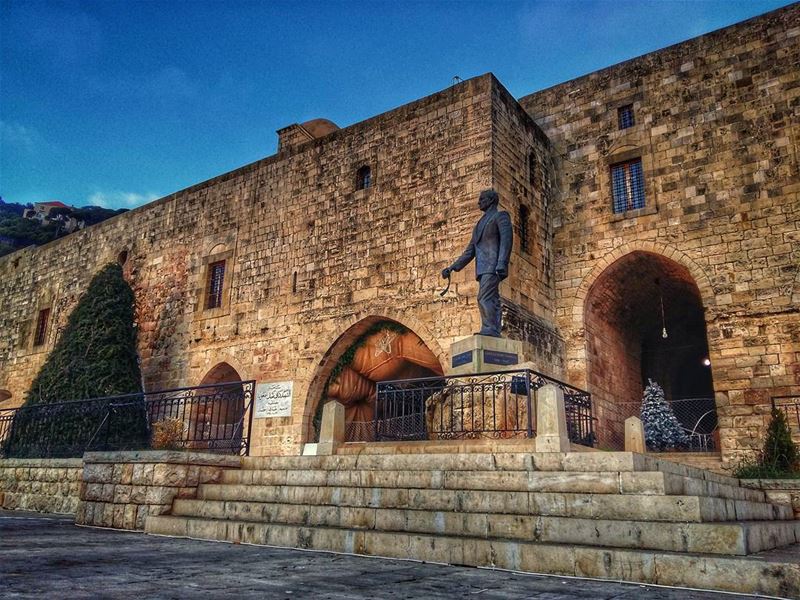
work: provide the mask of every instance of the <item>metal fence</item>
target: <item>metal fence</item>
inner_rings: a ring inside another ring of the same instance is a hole
[[[717,412],[714,397],[672,399],[668,401],[685,435],[685,442],[669,449],[669,451],[684,452],[713,452],[719,450]],[[603,416],[598,426],[602,428],[605,434],[601,445],[616,450],[624,450],[624,422],[626,418],[633,416],[639,417],[641,412],[641,402],[615,403],[602,407]],[[657,451],[666,449],[653,448],[648,446],[649,450]]]
[[[536,429],[536,407],[538,390],[548,384],[553,384],[564,392],[567,423],[570,441],[592,447],[595,437],[590,393],[531,370],[516,370],[490,373],[420,378],[378,382],[374,421],[350,423],[346,430],[346,441],[396,441],[491,438],[534,437]]]
[[[0,412],[0,454],[10,457],[79,457],[86,451],[133,450],[156,448],[171,448],[242,454],[249,453],[249,437],[255,381],[216,384],[22,407]]]
[[[800,443],[800,396],[796,395],[789,395],[787,396],[776,396],[771,398],[772,407],[783,411],[786,415],[788,424],[791,430],[793,440]]]

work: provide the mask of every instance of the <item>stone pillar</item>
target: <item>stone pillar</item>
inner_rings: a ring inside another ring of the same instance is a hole
[[[625,420],[625,443],[624,448],[626,452],[646,453],[645,436],[642,422],[638,417],[632,416]]]
[[[563,391],[554,385],[550,384],[539,389],[536,395],[536,429],[535,452],[570,452],[570,444],[567,429]]]
[[[343,405],[335,401],[329,401],[323,407],[321,423],[319,443],[317,445],[317,455],[332,455],[336,453],[336,449],[344,442],[345,436],[345,409]]]

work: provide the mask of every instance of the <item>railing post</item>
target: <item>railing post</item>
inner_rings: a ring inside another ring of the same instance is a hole
[[[250,399],[246,406],[246,410],[249,412],[248,419],[248,428],[245,446],[245,456],[249,456],[251,448],[251,440],[253,436],[253,419],[255,395],[256,389],[255,391],[256,382],[253,380],[248,383],[250,387]]]
[[[632,416],[625,420],[625,437],[624,448],[626,452],[646,453],[645,436],[642,422],[638,417]]]
[[[570,452],[570,442],[567,429],[563,390],[555,385],[547,384],[538,391],[536,407],[537,413],[537,421],[535,447],[535,452]]]
[[[317,455],[332,455],[336,453],[336,449],[344,442],[345,430],[345,409],[343,405],[336,401],[329,401],[323,406],[323,410],[320,431],[320,437],[317,447]]]
[[[373,441],[379,441],[378,430],[378,415],[379,409],[381,402],[382,392],[381,385],[382,384],[378,383],[376,389],[376,399],[374,408],[373,421]]]
[[[527,437],[532,438],[534,434],[533,431],[533,406],[531,390],[532,384],[531,374],[529,370],[525,370],[526,397],[527,419]]]

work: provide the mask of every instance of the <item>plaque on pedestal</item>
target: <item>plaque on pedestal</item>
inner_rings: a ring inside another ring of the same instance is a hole
[[[451,346],[451,361],[449,373],[455,375],[496,371],[510,370],[520,363],[525,362],[522,352],[522,342],[505,338],[486,336],[476,334],[454,342]]]

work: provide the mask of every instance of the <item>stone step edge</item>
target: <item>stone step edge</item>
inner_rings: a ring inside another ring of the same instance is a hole
[[[196,518],[257,523],[339,528],[350,530],[374,530],[402,533],[416,533],[462,537],[484,536],[488,538],[536,542],[537,531],[544,536],[561,535],[562,539],[542,540],[551,543],[578,543],[593,531],[598,538],[623,537],[611,528],[635,530],[639,532],[630,537],[649,549],[673,551],[663,544],[676,547],[676,538],[665,541],[657,539],[660,532],[668,531],[682,539],[686,549],[674,551],[699,552],[699,544],[709,545],[708,538],[716,545],[713,550],[705,550],[710,554],[744,555],[800,542],[800,523],[794,521],[756,520],[713,522],[660,521],[636,519],[613,519],[548,515],[524,515],[477,511],[437,511],[409,508],[400,509],[361,507],[345,507],[344,515],[338,506],[310,505],[303,506],[312,514],[325,515],[334,510],[338,519],[344,523],[337,524],[318,519],[314,524],[297,520],[298,515],[271,515],[271,520],[251,520],[249,515],[238,516],[234,507],[229,507],[227,501],[208,501],[188,499],[175,499],[173,506],[172,515]],[[779,528],[791,537],[788,544],[769,541],[764,546],[760,545],[759,531],[762,527],[768,530],[763,535],[769,536],[769,530]],[[455,528],[469,527],[486,528],[486,532],[459,533],[445,531],[448,517],[456,519]],[[222,505],[222,515],[205,515],[197,509],[207,502]],[[301,506],[282,503],[260,503],[240,502],[240,504],[275,507],[275,514],[283,507],[295,508]],[[564,527],[567,522],[574,532],[556,534],[548,528]],[[622,548],[631,548],[629,545],[597,541],[597,546]],[[505,528],[505,535],[490,534],[489,527]],[[575,529],[581,534],[576,538]],[[790,535],[789,528],[795,529]]]
[[[756,558],[643,550],[602,548],[570,544],[538,543],[429,535],[388,533],[372,530],[349,531],[344,529],[297,526],[280,526],[296,535],[293,543],[267,543],[254,535],[242,535],[242,528],[232,537],[227,527],[229,522],[164,515],[147,517],[145,531],[149,534],[296,549],[322,551],[465,566],[496,568],[521,572],[571,576],[774,596],[800,599],[800,562],[763,561]],[[189,521],[224,524],[224,533],[210,532],[189,531]],[[313,546],[313,531],[327,532],[328,542],[337,541],[336,547],[331,543]],[[243,522],[230,521],[232,525],[245,526]],[[527,552],[521,550],[534,546],[535,551]],[[255,526],[269,526],[265,523],[251,523]]]
[[[795,517],[790,505],[756,501],[681,494],[602,494],[571,492],[508,491],[496,490],[490,492],[494,494],[513,494],[566,496],[565,501],[577,502],[580,496],[601,496],[605,498],[617,498],[622,502],[628,503],[659,498],[677,503],[698,501],[698,512],[702,513],[705,509],[701,504],[719,501],[734,504],[733,511],[753,510],[753,507],[739,506],[741,503],[769,507],[773,512],[772,522],[794,521]],[[271,486],[252,484],[201,484],[198,488],[196,500],[215,502],[245,502],[257,504],[277,504],[311,506],[305,501],[286,498],[279,501],[263,500],[238,495],[232,498],[208,498],[204,491],[207,488],[225,488],[235,485],[254,488],[279,488],[285,486]],[[382,498],[378,507],[365,502],[355,503],[340,499],[336,502],[315,503],[314,506],[332,506],[352,508],[389,509],[399,510],[408,509],[425,510],[435,512],[455,512],[462,513],[467,511],[445,508],[431,508],[429,504],[422,507],[415,508],[401,502],[385,503]],[[491,514],[530,516],[559,516],[579,518],[589,518],[559,513],[548,513],[512,512],[497,510]],[[475,492],[473,490],[414,488],[401,488],[418,492],[442,492],[454,494]],[[330,486],[331,489],[364,490],[369,493],[381,490],[395,491],[399,488],[373,487],[361,488],[342,486]],[[747,520],[737,516],[726,520],[714,520],[702,519],[701,513],[696,520],[688,520],[680,522],[711,523],[722,523]],[[629,518],[615,518],[604,516],[592,517],[610,520],[629,520]],[[646,519],[661,522],[677,522],[664,519]],[[317,486],[295,486],[316,489]],[[784,514],[775,516],[776,509]],[[706,510],[713,510],[712,506]]]
[[[434,466],[432,470],[467,470],[512,471],[520,470],[558,472],[593,472],[597,470],[633,472],[662,472],[734,486],[741,486],[740,480],[734,477],[717,473],[646,454],[638,454],[625,452],[569,453],[511,453],[491,453],[491,465],[462,468],[457,465],[448,467]],[[358,462],[377,463],[397,461],[402,462],[410,457],[420,460],[427,455],[390,454],[368,455],[348,454],[327,456],[297,456],[245,457],[242,461],[242,470],[283,470],[289,467],[281,467],[279,463],[311,463],[312,469],[325,470],[341,470],[341,465],[331,463],[353,464],[347,470],[389,470],[383,464],[370,468],[359,466]],[[475,455],[441,454],[432,453],[425,462],[435,464],[438,457],[444,456],[452,462],[468,461]],[[597,469],[596,462],[618,462],[617,469]],[[502,463],[516,460],[531,464],[524,467],[508,467]],[[277,468],[257,465],[266,462],[277,462]],[[565,462],[575,468],[560,466]]]
[[[750,498],[739,498],[747,501],[771,503],[763,491],[743,486],[730,486],[709,481],[658,471],[636,472],[621,471],[597,472],[529,471],[477,471],[455,470],[451,471],[434,469],[427,472],[445,477],[449,474],[453,477],[465,474],[506,473],[524,473],[548,476],[600,477],[620,477],[620,485],[614,491],[597,491],[591,493],[616,494],[627,495],[630,491],[626,491],[621,482],[624,476],[638,476],[642,479],[647,475],[660,475],[664,484],[664,491],[654,491],[653,495],[694,495],[724,499],[738,499],[731,496],[736,489]],[[233,485],[252,485],[257,486],[290,485],[298,487],[366,487],[367,484],[351,482],[335,482],[303,481],[302,477],[310,472],[320,472],[327,473],[340,471],[327,470],[277,469],[273,470],[250,470],[251,472],[280,473],[287,479],[290,473],[301,474],[298,480],[284,484],[258,482],[230,481],[229,477],[238,478],[249,470],[223,471],[221,483]],[[728,495],[714,494],[710,492],[701,494],[685,494],[674,486],[684,489],[686,484],[697,482],[707,485],[725,489]],[[463,491],[482,491],[486,490],[503,491],[513,491],[486,487],[439,487],[412,485],[395,486],[395,488],[412,489],[455,489]],[[341,471],[345,473],[377,473],[384,475],[397,473],[407,475],[409,471],[391,470],[360,470],[358,471]],[[640,493],[635,486],[631,487],[632,493]],[[368,487],[393,487],[370,485]],[[526,489],[517,491],[536,491]]]

